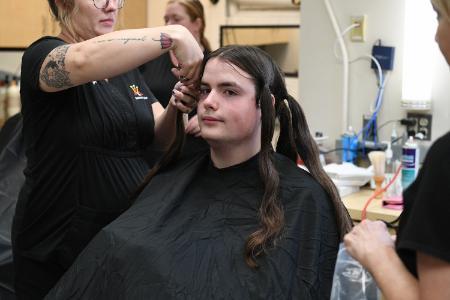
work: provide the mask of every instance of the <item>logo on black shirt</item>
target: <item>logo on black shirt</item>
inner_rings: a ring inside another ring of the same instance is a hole
[[[138,86],[134,84],[129,86],[133,93],[134,94],[134,98],[137,100],[145,99],[144,100],[148,99],[149,98],[142,93],[140,91]]]

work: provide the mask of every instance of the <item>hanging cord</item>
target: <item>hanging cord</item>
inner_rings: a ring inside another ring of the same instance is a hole
[[[371,117],[364,127],[363,127],[357,135],[358,138],[361,134],[362,140],[363,147],[365,143],[365,141],[369,133],[370,128],[373,126],[374,130],[374,143],[376,143],[376,137],[377,133],[376,124],[376,119],[381,108],[383,101],[384,88],[388,77],[386,75],[385,77],[379,88],[377,95],[377,97],[375,103],[375,107]],[[361,148],[365,149],[365,147]]]
[[[362,139],[362,144],[364,145],[370,129],[372,126],[374,129],[374,143],[376,143],[376,119],[381,107],[383,100],[384,89],[386,82],[386,77],[388,76],[383,76],[383,71],[379,62],[374,56],[369,54],[365,54],[358,57],[354,59],[349,59],[347,54],[348,64],[353,63],[360,60],[369,58],[373,61],[377,68],[378,78],[377,87],[378,85],[378,90],[374,105],[370,109],[372,116],[363,128],[354,138],[356,141],[351,141],[354,145],[359,137],[360,135]],[[336,58],[342,63],[343,63],[344,58],[340,56],[337,52],[337,47],[338,42],[342,42],[342,37],[354,28],[359,27],[359,24],[352,24],[342,31],[340,36],[336,39],[333,47],[333,51]],[[381,46],[381,39],[377,41]],[[361,147],[364,149],[366,147]]]
[[[362,210],[361,215],[361,221],[365,219],[366,219],[366,212],[369,205],[373,199],[379,195],[385,192],[395,181],[400,173],[402,166],[400,165],[397,169],[394,176],[384,188],[383,188],[378,192],[372,194],[366,202]]]
[[[378,60],[373,56],[369,54],[365,54],[358,57],[354,59],[349,59],[348,63],[353,63],[360,60],[365,59],[370,59],[373,61],[377,68],[378,74],[378,86],[380,86],[383,81],[383,74],[381,66]],[[340,39],[336,39],[333,47],[333,51],[336,58],[342,63],[344,58],[340,56],[337,52],[337,47],[339,40]],[[341,36],[342,37],[352,29],[360,26],[357,24],[352,24],[342,31]]]

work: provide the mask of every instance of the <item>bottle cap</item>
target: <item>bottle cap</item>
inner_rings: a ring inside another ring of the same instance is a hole
[[[386,160],[391,160],[393,156],[393,152],[391,148],[391,144],[389,141],[387,144],[387,149],[385,150]]]

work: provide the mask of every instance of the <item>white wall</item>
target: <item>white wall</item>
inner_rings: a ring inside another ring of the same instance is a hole
[[[219,39],[220,37],[220,25],[225,24],[226,20],[226,11],[225,7],[226,1],[222,0],[218,4],[214,5],[208,0],[203,0],[200,2],[204,5],[206,24],[205,35],[210,42],[212,48],[214,49],[218,47],[220,43]],[[148,0],[148,23],[149,27],[160,26],[164,25],[163,17],[167,1],[163,0]]]
[[[23,52],[21,51],[0,51],[0,71],[4,71],[10,73],[19,75],[20,73],[21,60]]]
[[[342,94],[342,67],[333,54],[333,46],[336,37],[326,10],[323,0],[302,0],[301,14],[300,55],[300,102],[306,113],[312,132],[321,131],[330,137],[328,144],[333,145],[335,140],[342,134],[342,108],[341,104]],[[394,70],[389,75],[384,97],[384,103],[378,119],[378,124],[393,119],[399,119],[406,116],[406,111],[400,107],[402,76],[404,13],[405,0],[331,0],[338,22],[342,30],[349,26],[351,16],[366,14],[367,18],[366,43],[353,43],[346,37],[346,43],[350,58],[371,53],[372,45],[377,39],[381,39],[384,45],[396,47]],[[376,78],[369,61],[364,60],[350,64],[349,93],[349,124],[359,131],[362,126],[362,115],[369,112],[369,107],[374,101],[377,91]],[[432,141],[449,130],[450,126],[449,116],[450,112],[450,78],[449,69],[440,54],[430,56],[430,63],[436,60],[437,66],[433,75],[436,81],[433,89],[432,112],[433,116]],[[387,139],[390,135],[392,126],[387,126],[380,131],[380,139]]]

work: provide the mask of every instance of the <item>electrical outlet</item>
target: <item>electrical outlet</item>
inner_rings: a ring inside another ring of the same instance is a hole
[[[356,42],[365,42],[366,20],[367,19],[366,15],[361,15],[359,16],[352,16],[351,19],[351,24],[357,24],[358,26],[352,29],[350,35],[350,37],[351,41]]]
[[[414,113],[407,113],[407,117],[408,119],[412,119],[416,120],[415,125],[409,126],[407,128],[408,132],[414,132],[415,134],[422,133],[423,135],[423,140],[431,140],[432,128],[432,115],[430,114]]]

